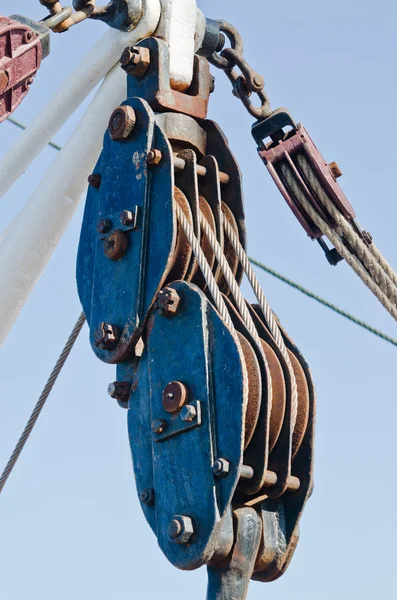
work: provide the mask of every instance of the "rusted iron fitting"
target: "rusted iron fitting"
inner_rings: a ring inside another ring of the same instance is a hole
[[[128,73],[126,74],[139,78],[144,77],[150,66],[150,49],[140,46],[134,46],[132,47],[127,47],[123,53],[120,60],[122,68]]]
[[[118,142],[127,141],[131,137],[136,123],[136,115],[134,109],[129,106],[120,106],[111,115],[108,128],[110,135],[113,141],[120,141]]]
[[[156,298],[154,306],[155,310],[159,311],[162,316],[170,318],[174,317],[178,313],[180,306],[181,300],[179,295],[174,289],[170,288],[165,288],[159,292]]]
[[[95,333],[95,342],[97,347],[103,350],[111,351],[116,348],[120,337],[118,327],[114,325],[102,322],[99,326]]]

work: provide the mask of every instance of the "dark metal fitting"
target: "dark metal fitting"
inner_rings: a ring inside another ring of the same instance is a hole
[[[190,423],[194,421],[197,417],[197,411],[194,405],[187,405],[182,408],[180,415],[180,417],[183,422]]]
[[[130,75],[139,78],[144,77],[150,66],[150,49],[140,46],[136,46],[134,47],[130,47],[125,49],[120,59],[122,68]]]
[[[36,34],[32,31],[26,31],[23,37],[23,40],[24,44],[29,44],[36,36]]]
[[[254,471],[252,467],[245,465],[243,465],[241,469],[240,478],[241,480],[248,481],[252,480],[254,476]]]
[[[197,51],[196,54],[200,56],[204,56],[205,58],[209,58],[215,53],[221,52],[225,45],[226,39],[225,35],[221,31],[220,26],[218,21],[210,19],[206,19],[206,25],[204,37],[200,47]]]
[[[343,174],[341,170],[336,162],[333,162],[329,164],[329,167],[334,178],[337,179],[341,177],[342,177]]]
[[[136,115],[134,109],[129,106],[121,106],[114,111],[110,119],[108,129],[111,137],[113,141],[127,141],[132,135],[136,122]]]
[[[132,383],[128,382],[115,382],[108,385],[108,393],[110,397],[118,401],[123,402],[128,402],[131,394]]]
[[[216,461],[213,466],[213,474],[218,478],[223,478],[228,476],[230,472],[230,462],[225,459],[221,458]]]
[[[147,156],[147,161],[150,166],[155,166],[159,165],[161,161],[163,156],[161,151],[157,149],[156,149],[149,151],[149,152]]]
[[[371,233],[366,231],[363,231],[362,233],[363,239],[368,246],[372,245],[373,241],[373,237]]]
[[[121,224],[125,226],[129,226],[133,224],[135,220],[135,213],[131,211],[125,210],[120,215],[120,220]]]
[[[216,84],[216,80],[215,76],[211,75],[210,86],[210,94],[214,93],[215,92]]]
[[[119,332],[118,327],[113,325],[102,322],[99,326],[94,335],[95,339],[96,346],[101,349],[111,351],[115,349],[119,340]]]
[[[112,227],[112,222],[108,219],[103,218],[98,221],[97,226],[97,232],[100,234],[104,234],[108,232]]]
[[[165,288],[158,293],[156,299],[154,307],[155,307],[155,310],[159,311],[162,316],[169,317],[174,317],[178,313],[180,306],[181,299],[177,292],[172,288]]]
[[[177,543],[182,544],[187,544],[194,534],[194,527],[193,522],[191,518],[186,516],[174,516],[169,525],[168,531],[168,535],[171,540]]]
[[[96,189],[100,189],[101,183],[101,175],[99,174],[91,174],[88,178],[88,182],[90,186]]]
[[[162,397],[162,401],[163,407],[167,413],[173,414],[179,412],[185,405],[187,401],[188,397],[188,392],[187,388],[182,382],[174,381],[167,385],[163,392]]]
[[[128,249],[128,235],[120,230],[116,230],[105,239],[104,244],[104,252],[106,257],[113,261],[117,261],[124,257]]]
[[[168,424],[165,420],[161,419],[155,419],[152,423],[152,429],[153,433],[157,434],[161,434],[162,433],[167,429],[168,425]]]
[[[148,506],[152,506],[154,504],[155,498],[155,493],[154,489],[144,489],[140,494],[140,499],[141,503]]]

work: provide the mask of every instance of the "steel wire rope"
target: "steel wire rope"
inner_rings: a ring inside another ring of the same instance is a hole
[[[39,417],[59,375],[62,370],[79,335],[86,320],[84,313],[82,313],[73,329],[65,346],[53,370],[41,395],[21,436],[0,478],[0,495],[17,462],[30,436]]]
[[[367,245],[353,229],[345,218],[331,200],[323,188],[308,160],[304,155],[298,155],[296,160],[310,186],[317,197],[329,213],[340,228],[349,245],[353,248],[359,258],[370,273],[372,277],[389,299],[397,306],[397,275],[389,264],[379,251],[374,244]]]
[[[335,248],[378,299],[395,320],[397,320],[397,309],[387,296],[373,279],[360,262],[348,249],[342,242],[340,238],[334,230],[332,230],[324,220],[312,206],[296,179],[292,170],[287,164],[282,164],[280,167],[282,174],[295,197],[315,224],[328,238],[333,244]]]

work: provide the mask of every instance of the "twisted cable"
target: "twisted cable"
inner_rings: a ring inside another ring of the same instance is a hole
[[[23,450],[29,437],[30,436],[37,421],[51,392],[60,373],[65,364],[86,320],[83,312],[79,318],[54,368],[40,397],[28,422],[4,470],[0,479],[0,493],[1,493]]]

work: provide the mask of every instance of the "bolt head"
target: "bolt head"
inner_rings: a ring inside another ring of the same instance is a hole
[[[168,425],[166,421],[162,419],[155,419],[152,423],[152,429],[153,433],[157,434],[161,434],[167,429]]]
[[[341,170],[336,162],[333,162],[329,164],[329,167],[334,178],[336,179],[340,178],[343,174]]]
[[[140,494],[140,499],[141,503],[148,506],[152,506],[154,504],[155,498],[155,493],[154,489],[144,489]]]
[[[156,166],[161,163],[162,157],[162,153],[159,149],[154,149],[149,152],[147,156],[147,161],[150,166]]]
[[[108,232],[112,228],[112,224],[110,220],[108,219],[100,219],[97,224],[97,231],[99,234],[103,234]]]
[[[210,94],[214,93],[216,88],[216,80],[215,76],[211,75],[210,84]]]
[[[134,109],[129,106],[121,106],[114,111],[110,119],[108,129],[111,137],[113,141],[120,141],[118,142],[126,141],[131,138],[136,122],[136,115]]]
[[[26,31],[23,37],[23,43],[25,44],[29,44],[36,36],[34,32],[30,30],[28,31]]]
[[[124,257],[128,249],[128,236],[126,233],[119,230],[116,230],[107,237],[104,242],[104,252],[106,257],[113,261],[117,261]]]
[[[129,226],[133,224],[134,222],[135,216],[134,212],[126,210],[120,214],[120,220],[121,224],[125,226]]]
[[[194,421],[197,417],[197,412],[196,408],[192,405],[187,405],[182,408],[180,415],[180,417],[183,422],[190,423]]]
[[[164,408],[166,412],[172,414],[176,413],[182,409],[186,403],[188,396],[188,392],[187,388],[183,383],[175,381],[167,385],[163,392],[162,399],[162,403]]]
[[[114,382],[108,385],[108,393],[110,397],[118,401],[123,402],[128,402],[130,397],[132,384],[128,382]]]
[[[88,182],[90,186],[96,189],[100,189],[101,183],[101,175],[99,174],[91,174],[88,178]]]
[[[194,527],[193,522],[191,518],[186,516],[174,516],[169,525],[168,531],[168,535],[170,539],[176,543],[183,544],[187,544],[194,534]]]
[[[121,57],[121,63],[122,67],[128,74],[137,78],[141,78],[145,76],[150,66],[150,50],[141,46],[133,46],[135,47],[126,48]]]
[[[218,478],[222,478],[227,476],[230,472],[230,463],[226,459],[220,458],[222,459],[219,459],[214,463],[213,470],[214,475]]]
[[[258,74],[254,76],[253,82],[257,91],[261,91],[264,88],[265,82],[264,78],[260,75],[259,76]]]
[[[155,310],[159,311],[162,316],[170,318],[174,317],[178,312],[180,308],[181,299],[177,292],[172,288],[165,288],[159,292],[156,298],[155,304],[154,306]]]

